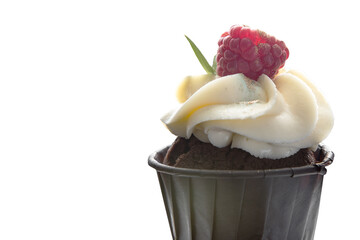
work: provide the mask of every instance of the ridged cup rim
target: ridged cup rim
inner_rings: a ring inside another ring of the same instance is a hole
[[[275,169],[255,170],[223,170],[201,169],[182,168],[166,165],[159,162],[156,157],[160,155],[166,156],[165,155],[169,147],[164,148],[151,154],[148,159],[148,164],[159,172],[174,175],[188,177],[216,178],[256,178],[279,177],[295,177],[319,174],[320,175],[325,175],[327,171],[325,167],[331,165],[334,159],[334,153],[327,148],[328,147],[322,145],[318,147],[320,147],[324,157],[321,162],[314,165],[310,165],[299,167],[292,167]]]

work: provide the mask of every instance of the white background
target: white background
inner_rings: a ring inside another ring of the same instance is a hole
[[[215,55],[219,36],[233,24],[245,24],[259,28],[285,41],[290,50],[290,57],[285,66],[302,71],[318,86],[330,103],[336,117],[335,127],[325,143],[335,151],[336,157],[325,178],[320,212],[315,239],[358,239],[358,227],[360,210],[359,183],[360,159],[358,153],[359,117],[356,113],[359,107],[359,22],[356,1],[202,1],[186,0],[173,2],[163,0],[141,1],[37,1],[0,1],[0,239],[153,239],[170,240],[170,232],[155,171],[147,165],[147,158],[150,153],[170,143],[174,138],[161,123],[159,118],[175,105],[175,88],[183,76],[204,73],[184,36],[188,35],[199,47],[209,60]]]

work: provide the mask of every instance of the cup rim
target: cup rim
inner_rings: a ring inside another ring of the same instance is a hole
[[[165,155],[169,148],[169,146],[161,149],[151,154],[148,159],[148,165],[152,167],[158,171],[156,172],[166,173],[172,175],[188,177],[215,178],[257,178],[280,177],[296,177],[312,175],[318,174],[319,175],[325,175],[327,171],[325,167],[331,165],[334,159],[334,153],[328,149],[329,148],[323,145],[319,145],[319,147],[322,152],[324,157],[320,162],[313,165],[310,165],[298,167],[292,167],[275,169],[253,170],[225,170],[203,169],[180,168],[163,164],[158,161],[157,157]]]

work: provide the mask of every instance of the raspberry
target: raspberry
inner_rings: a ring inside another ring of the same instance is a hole
[[[252,79],[257,80],[261,74],[265,74],[272,78],[277,74],[279,69],[284,66],[286,60],[289,56],[289,51],[284,42],[277,39],[260,30],[254,30],[246,26],[235,25],[230,28],[230,30],[222,34],[218,42],[219,47],[216,55],[217,66],[216,71],[219,76],[224,76],[237,73],[242,73]]]

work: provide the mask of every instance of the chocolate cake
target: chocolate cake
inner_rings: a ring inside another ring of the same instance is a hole
[[[205,169],[230,170],[249,170],[272,169],[291,167],[296,167],[315,164],[319,154],[318,152],[314,152],[308,148],[299,150],[297,153],[289,157],[278,159],[257,158],[245,151],[237,148],[232,148],[229,146],[222,148],[218,148],[209,143],[205,143],[198,140],[196,137],[193,136],[189,139],[179,137],[176,139],[169,149],[164,159],[163,164],[182,168]]]

